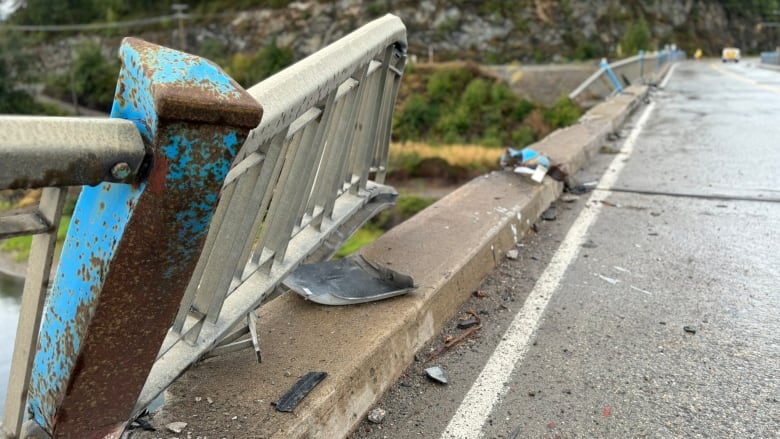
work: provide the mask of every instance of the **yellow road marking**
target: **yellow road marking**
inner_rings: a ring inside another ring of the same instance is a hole
[[[714,63],[709,66],[716,71],[724,75],[730,76],[736,79],[746,83],[766,90],[776,94],[780,94],[780,87],[763,84],[758,83],[758,82],[743,75],[741,75],[723,68]]]

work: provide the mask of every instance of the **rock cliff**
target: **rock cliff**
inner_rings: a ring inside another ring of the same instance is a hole
[[[187,36],[194,45],[210,39],[221,39],[233,52],[263,46],[274,38],[279,46],[291,47],[298,58],[307,55],[372,19],[385,13],[392,13],[401,17],[408,27],[410,54],[422,60],[432,57],[437,60],[465,59],[484,63],[529,62],[545,62],[576,58],[615,56],[620,40],[631,25],[642,18],[649,24],[652,46],[661,48],[666,44],[676,44],[689,52],[701,47],[706,53],[717,54],[724,45],[736,45],[747,51],[769,50],[775,35],[770,28],[760,31],[755,27],[762,19],[757,12],[745,7],[739,16],[719,1],[695,0],[520,0],[516,1],[436,0],[407,1],[375,0],[339,0],[328,2],[316,1],[294,2],[281,9],[262,9],[240,12],[221,22],[193,23]]]

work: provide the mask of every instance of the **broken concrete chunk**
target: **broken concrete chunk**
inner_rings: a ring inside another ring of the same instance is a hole
[[[377,407],[370,411],[367,418],[371,422],[377,424],[382,423],[387,413],[384,409]]]
[[[186,422],[173,422],[166,425],[166,429],[167,429],[173,433],[179,434],[180,433],[186,428],[187,424]]]

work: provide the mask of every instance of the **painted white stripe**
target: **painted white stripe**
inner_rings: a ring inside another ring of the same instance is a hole
[[[568,267],[577,255],[590,227],[594,223],[600,212],[602,203],[595,202],[605,196],[595,192],[589,199],[588,207],[582,210],[522,307],[512,322],[482,371],[464,398],[460,406],[441,436],[442,439],[462,438],[471,439],[484,436],[483,427],[494,406],[508,388],[507,383],[517,364],[523,359],[545,309]],[[625,160],[631,153],[638,136],[654,108],[655,103],[651,103],[640,117],[635,128],[626,140],[621,153],[614,158],[605,174],[600,180],[598,188],[611,189],[625,165]],[[666,79],[673,73],[671,69]]]

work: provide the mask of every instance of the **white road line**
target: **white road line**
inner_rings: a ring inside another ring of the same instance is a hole
[[[538,326],[545,309],[565,272],[578,253],[590,227],[596,220],[601,210],[601,203],[594,202],[604,196],[600,194],[593,194],[589,199],[588,208],[583,209],[522,307],[512,322],[482,371],[464,398],[460,406],[441,436],[442,439],[462,438],[471,439],[484,436],[483,427],[494,406],[507,390],[507,382],[515,367],[523,358]],[[654,108],[655,103],[651,103],[644,111],[632,132],[626,140],[621,153],[614,158],[605,174],[599,182],[598,187],[611,189],[625,165],[625,158],[631,154],[637,138]],[[664,86],[673,71],[669,71]]]

